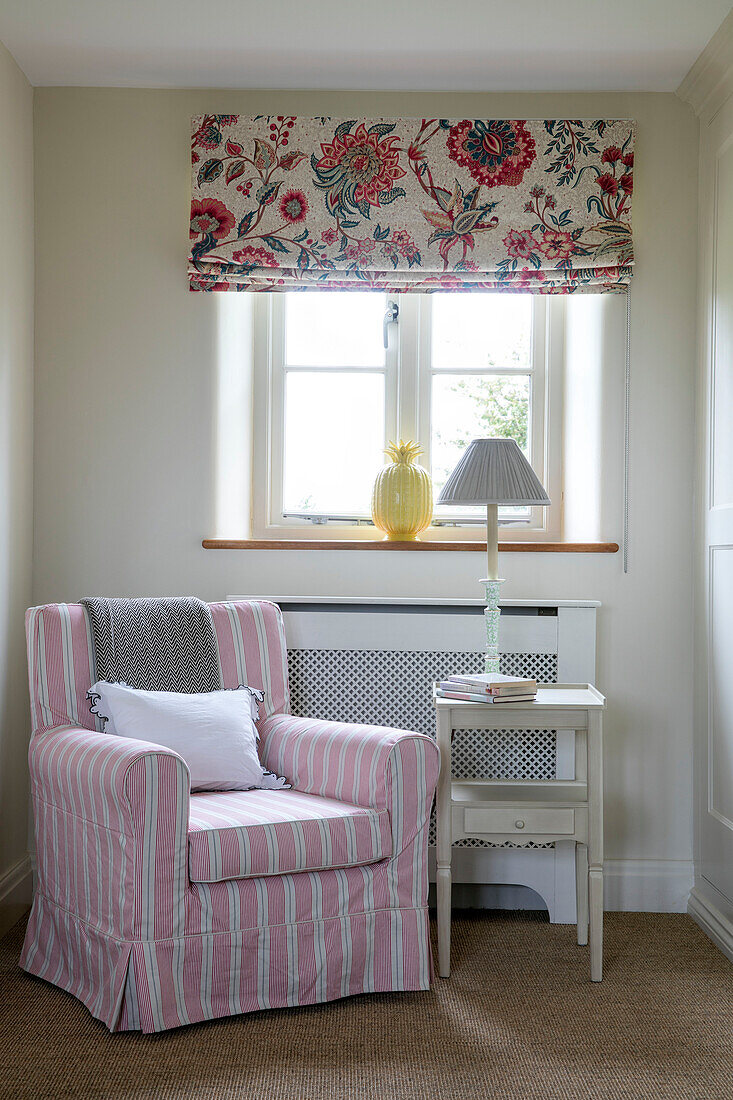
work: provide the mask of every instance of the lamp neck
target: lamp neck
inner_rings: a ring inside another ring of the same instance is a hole
[[[498,558],[498,504],[487,504],[487,579],[492,580],[499,579]]]

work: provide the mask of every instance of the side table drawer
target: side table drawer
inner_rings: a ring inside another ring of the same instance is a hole
[[[575,810],[567,808],[536,808],[519,809],[505,808],[465,808],[463,820],[464,831],[467,836],[474,836],[484,834],[563,834],[572,835],[575,831]]]

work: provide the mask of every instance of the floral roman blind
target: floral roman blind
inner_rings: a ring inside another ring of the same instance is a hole
[[[618,120],[353,119],[220,115],[195,117],[192,132],[192,194],[189,265],[190,287],[197,291],[274,291],[319,289],[403,291],[521,290],[548,293],[626,290],[634,265],[631,223],[634,153],[634,123]]]

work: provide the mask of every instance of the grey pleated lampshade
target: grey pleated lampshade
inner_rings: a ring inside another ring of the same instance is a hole
[[[499,504],[548,506],[551,502],[542,485],[515,440],[502,438],[474,439],[469,445],[460,461],[448,479],[438,499],[437,504]]]

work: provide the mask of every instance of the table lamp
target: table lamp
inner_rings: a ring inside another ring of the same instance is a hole
[[[508,438],[473,439],[443,487],[437,503],[453,505],[481,505],[487,508],[487,577],[480,582],[485,586],[486,597],[485,620],[487,641],[484,672],[499,672],[498,638],[500,613],[499,604],[499,591],[503,581],[498,574],[498,505],[527,506],[548,506],[551,502],[538,478],[514,439]]]

